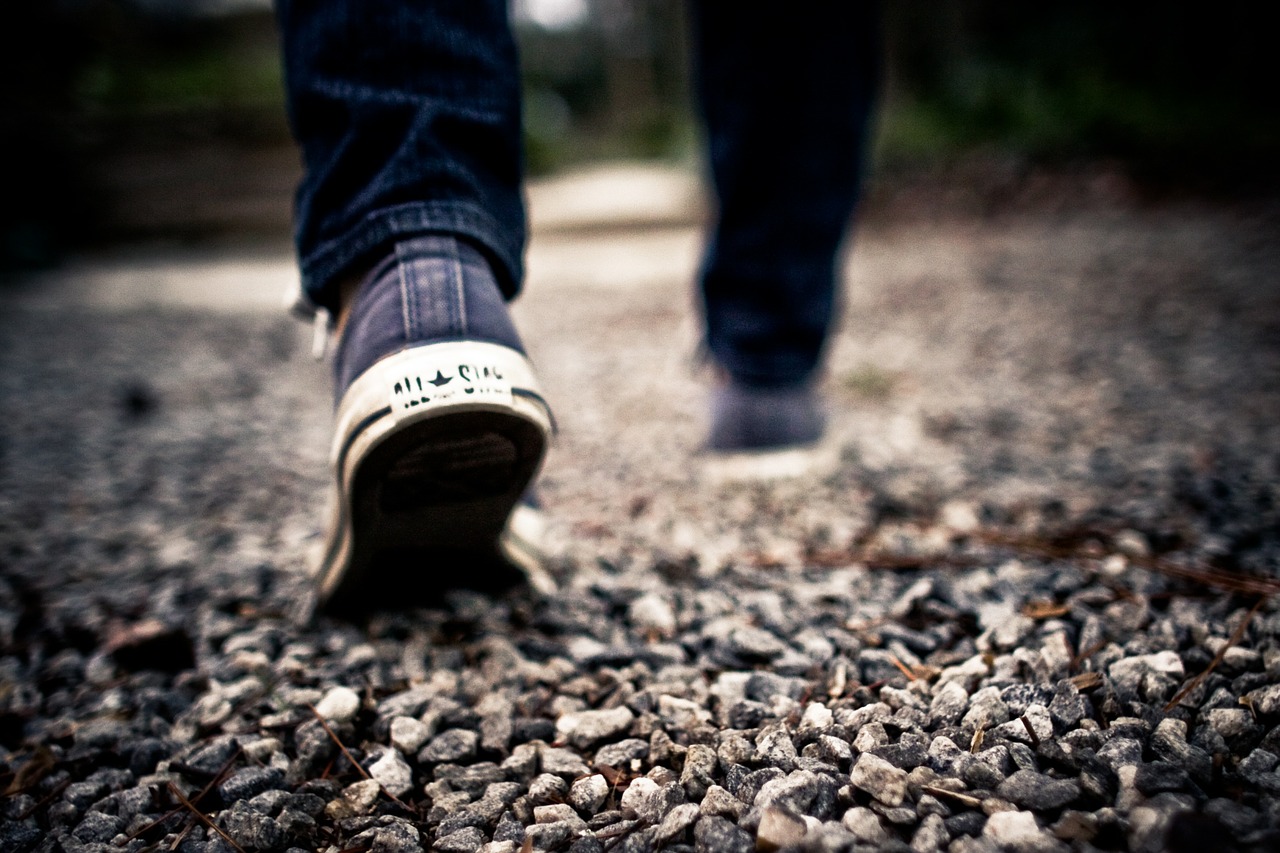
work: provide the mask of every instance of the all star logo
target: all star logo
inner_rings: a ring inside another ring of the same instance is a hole
[[[428,368],[416,375],[407,375],[395,380],[391,388],[391,404],[394,411],[403,412],[416,408],[443,405],[463,397],[473,400],[507,401],[511,396],[511,385],[496,364],[451,363],[451,374],[445,374],[442,367]]]

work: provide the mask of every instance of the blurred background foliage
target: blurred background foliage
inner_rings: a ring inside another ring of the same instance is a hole
[[[1264,25],[1265,4],[1226,0],[1211,5],[1080,0],[1013,3],[992,0],[886,0],[884,5],[885,85],[872,171],[879,183],[977,155],[1048,167],[1090,160],[1114,162],[1138,182],[1231,193],[1274,191],[1280,127],[1272,29]],[[251,168],[274,169],[284,175],[254,184],[260,196],[278,197],[297,173],[283,110],[277,34],[266,0],[18,0],[0,31],[1,167],[0,252],[6,266],[46,263],[68,246],[146,232],[145,220],[120,215],[122,198],[141,185],[181,198],[235,192]],[[695,164],[698,134],[688,94],[689,68],[682,0],[513,0],[522,51],[529,170],[540,173],[612,158],[651,158]],[[278,217],[248,218],[268,229],[278,227]],[[273,159],[241,153],[278,151]]]

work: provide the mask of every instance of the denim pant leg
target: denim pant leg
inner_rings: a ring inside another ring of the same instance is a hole
[[[737,381],[754,386],[785,386],[806,382],[818,367],[833,317],[836,293],[835,262],[858,196],[868,118],[879,78],[879,25],[876,4],[861,1],[795,0],[783,5],[702,0],[692,5],[696,92],[706,125],[712,176],[719,201],[719,215],[704,261],[700,279],[710,356]]]
[[[305,176],[296,198],[296,238],[304,289],[315,304],[335,309],[337,281],[376,263],[398,240],[426,233],[450,233],[473,240],[490,258],[506,297],[514,297],[522,277],[525,219],[521,190],[520,88],[516,50],[508,21],[506,0],[278,0],[276,5],[283,41],[290,122],[305,159]]]

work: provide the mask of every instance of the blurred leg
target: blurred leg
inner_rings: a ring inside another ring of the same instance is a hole
[[[835,261],[858,195],[868,119],[878,79],[878,20],[875,3],[796,0],[783,6],[702,0],[693,4],[696,88],[706,126],[712,175],[719,200],[719,218],[706,253],[701,280],[707,344],[713,359],[740,385],[763,388],[793,387],[808,381],[817,369],[831,324],[836,293]]]
[[[314,303],[335,310],[338,280],[368,269],[391,252],[395,243],[421,234],[453,234],[473,242],[486,254],[507,299],[515,295],[521,279],[525,229],[521,193],[520,110],[518,64],[504,0],[278,0],[277,11],[283,39],[290,120],[304,155],[306,173],[296,199],[296,237],[304,287]]]
[[[520,580],[507,561],[508,519],[541,465],[552,420],[505,304],[519,289],[525,232],[521,190],[519,74],[505,0],[279,0],[291,120],[304,154],[306,173],[297,198],[297,244],[304,286],[314,304],[342,312],[334,355],[336,398],[329,527],[316,574],[319,603],[336,613],[418,604],[457,586],[497,587]]]

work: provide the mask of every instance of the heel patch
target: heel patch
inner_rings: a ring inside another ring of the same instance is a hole
[[[506,369],[494,361],[479,359],[465,361],[455,358],[442,357],[435,359],[423,359],[389,381],[389,393],[392,416],[397,419],[408,414],[441,406],[477,402],[511,405],[513,399],[512,384],[506,373]]]

